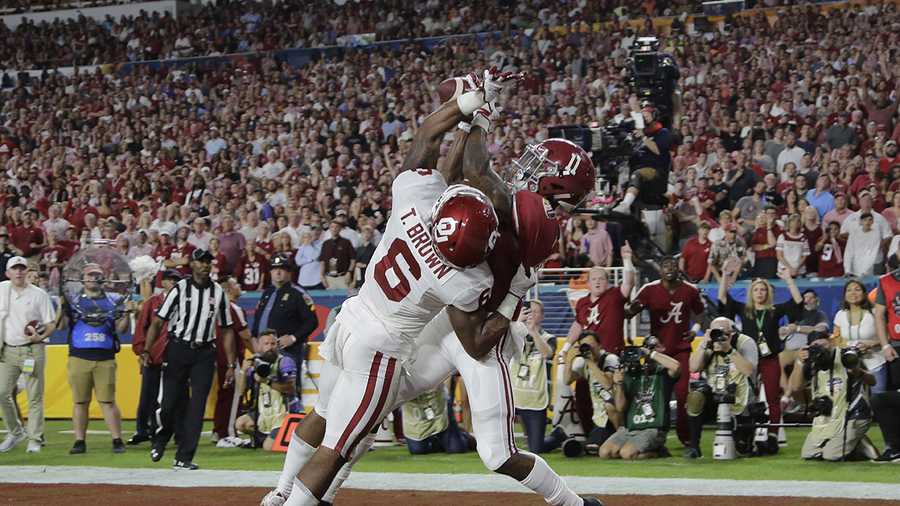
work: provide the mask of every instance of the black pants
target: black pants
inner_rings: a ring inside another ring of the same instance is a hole
[[[195,349],[180,341],[169,341],[166,351],[166,362],[163,367],[162,376],[162,393],[158,416],[160,424],[153,439],[153,447],[164,448],[172,437],[180,418],[183,420],[183,433],[178,439],[177,460],[188,462],[192,461],[200,438],[207,398],[211,388],[216,365],[216,351],[213,345]],[[189,382],[190,394],[186,397],[183,391]]]
[[[158,396],[160,388],[160,381],[162,365],[150,365],[143,368],[141,372],[141,385],[139,401],[136,416],[136,434],[140,435],[149,436],[155,433],[158,425],[156,419],[156,411],[159,405],[158,400]]]
[[[894,450],[900,450],[900,391],[888,391],[874,395],[871,402],[874,413],[874,417],[881,429],[885,442],[886,446]]]

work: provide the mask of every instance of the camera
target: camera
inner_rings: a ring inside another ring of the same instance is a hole
[[[725,392],[714,392],[713,397],[716,403],[723,404],[734,404],[736,401],[737,384],[733,383],[728,383],[725,387]]]
[[[631,91],[641,100],[649,100],[660,110],[660,120],[665,126],[670,127],[674,107],[673,96],[680,73],[673,57],[660,51],[660,41],[655,37],[637,37],[633,43],[629,53],[627,82]]]
[[[814,416],[821,416],[830,417],[833,409],[833,402],[831,398],[826,396],[821,396],[813,398],[811,405],[811,411]]]
[[[833,351],[823,346],[814,344],[809,346],[808,350],[809,356],[808,361],[814,369],[823,371],[832,369],[833,363]]]
[[[725,334],[725,332],[721,329],[711,329],[709,333],[710,340],[710,344],[717,343],[721,343],[727,341],[729,336]]]
[[[258,355],[253,355],[253,362],[254,372],[261,378],[267,378],[271,374],[272,370],[272,362],[269,362],[264,356]]]
[[[859,367],[860,363],[860,353],[857,347],[854,346],[841,350],[841,359],[844,366],[848,369],[855,369]]]

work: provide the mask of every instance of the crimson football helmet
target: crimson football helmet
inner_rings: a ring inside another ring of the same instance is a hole
[[[518,189],[525,189],[539,194],[548,200],[553,208],[560,207],[566,212],[570,212],[583,203],[594,189],[596,181],[596,170],[589,153],[577,145],[565,139],[555,138],[545,140],[537,144],[526,146],[525,151],[514,163],[516,172],[514,186]]]
[[[516,233],[523,258],[523,263],[526,267],[533,268],[542,264],[557,250],[560,233],[560,225],[547,200],[537,193],[525,190],[520,190],[513,195],[513,216]]]
[[[458,269],[473,267],[484,261],[488,254],[493,248],[499,235],[498,230],[498,218],[490,201],[484,193],[468,185],[458,184],[449,187],[438,199],[433,206],[430,233],[437,255],[447,264]]]

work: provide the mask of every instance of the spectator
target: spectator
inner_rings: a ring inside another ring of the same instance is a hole
[[[349,288],[350,277],[354,261],[354,249],[351,242],[340,235],[343,225],[339,220],[332,220],[329,230],[330,237],[322,243],[321,251],[319,259],[323,286],[327,289],[345,289]]]
[[[844,285],[842,307],[835,315],[834,320],[835,332],[847,345],[858,347],[865,367],[875,377],[875,382],[870,388],[873,395],[887,390],[888,382],[888,374],[885,357],[876,333],[875,318],[872,312],[874,306],[867,296],[866,288],[859,280],[851,279]]]
[[[0,409],[7,428],[7,435],[0,445],[0,453],[8,452],[24,440],[28,440],[27,453],[41,452],[44,424],[44,383],[46,360],[45,341],[54,330],[57,319],[48,293],[26,281],[27,262],[22,256],[14,256],[8,260],[6,267],[7,281],[0,282],[0,303],[3,331],[0,337]],[[26,373],[26,390],[28,401],[28,421],[27,430],[22,426],[13,397],[13,388],[22,372]],[[39,322],[36,327],[30,326],[31,321]],[[17,296],[11,296],[14,289]]]
[[[741,197],[734,206],[734,210],[737,214],[737,223],[742,227],[742,231],[746,232],[753,230],[753,225],[760,213],[764,210],[765,204],[763,193],[765,189],[765,181],[757,181],[753,187],[752,194]]]
[[[710,226],[707,222],[701,222],[698,228],[698,235],[688,241],[682,249],[682,254],[679,259],[679,268],[686,276],[688,280],[694,283],[707,283],[712,272],[708,260],[712,245],[708,238]]]
[[[355,290],[361,288],[365,280],[365,271],[375,251],[377,244],[374,240],[372,227],[368,225],[361,227],[360,245],[356,248],[355,267],[353,273],[353,281],[351,285]],[[320,271],[316,270],[316,274],[320,275]]]
[[[0,227],[0,273],[0,282],[8,280],[6,273],[9,260],[16,256],[11,247],[9,241],[9,236],[5,227]]]
[[[854,212],[847,207],[847,196],[843,193],[836,193],[834,201],[834,208],[826,213],[822,218],[822,222],[827,225],[831,222],[836,222],[840,225],[842,225],[845,219]]]
[[[298,380],[308,353],[307,342],[311,334],[317,327],[318,321],[313,300],[303,289],[290,283],[292,266],[290,259],[281,255],[275,255],[270,262],[271,285],[266,288],[261,295],[255,312],[256,316],[250,334],[259,337],[260,330],[271,329],[276,332],[279,351],[292,358],[297,368],[297,376]]]
[[[850,117],[849,113],[843,112],[837,115],[837,122],[828,128],[826,132],[826,142],[831,149],[839,149],[848,145],[852,147],[858,143],[856,129],[849,125],[848,122]]]
[[[829,190],[830,184],[830,179],[827,174],[823,174],[816,179],[815,188],[808,191],[805,197],[808,203],[816,209],[820,217],[824,217],[827,213],[835,208],[834,199]]]
[[[109,278],[100,265],[95,263],[88,263],[82,268],[83,290],[74,301],[66,300],[62,307],[58,328],[69,327],[69,352],[68,377],[73,399],[73,430],[75,440],[69,454],[82,454],[86,452],[86,432],[89,419],[88,410],[93,390],[103,413],[104,419],[112,437],[112,453],[124,453],[125,445],[121,438],[121,413],[115,401],[116,371],[115,356],[120,348],[118,335],[126,331],[129,323],[128,313],[123,313],[117,320],[114,316],[121,303],[117,295],[107,293],[104,288],[105,279]],[[98,321],[95,315],[99,311],[104,318]]]
[[[296,253],[295,262],[299,269],[298,282],[304,290],[314,290],[325,289],[322,279],[322,272],[320,260],[321,254],[321,244],[317,241],[313,240],[314,235],[317,231],[317,228],[305,232],[301,235],[300,246]]]
[[[808,334],[815,331],[822,332],[827,332],[829,328],[827,315],[819,309],[819,297],[812,288],[802,291],[803,307],[797,313],[794,320],[779,329],[779,336],[784,342],[784,350],[779,355],[782,374],[781,381],[784,394],[782,401],[782,405],[789,405],[801,392],[793,392],[789,387],[788,378],[793,364],[797,358],[798,351],[806,346]],[[793,406],[786,409],[793,412],[800,408],[800,404],[795,402]]]
[[[606,224],[601,222],[596,215],[585,221],[588,230],[582,237],[583,250],[589,257],[593,266],[608,267],[612,266],[613,260],[613,245],[609,234],[606,229]]]
[[[207,223],[206,218],[198,217],[193,219],[191,230],[187,240],[196,249],[210,250],[210,245],[209,244],[213,236],[207,230]]]
[[[860,215],[861,230],[854,228],[850,231],[843,256],[845,274],[857,276],[870,276],[874,274],[881,274],[875,270],[882,270],[877,264],[883,259],[882,250],[882,234],[874,228],[874,222],[873,213],[867,212]]]
[[[56,239],[59,240],[65,239],[65,233],[70,225],[68,221],[61,217],[61,210],[59,204],[53,204],[48,209],[48,219],[43,222],[43,229],[47,236],[52,236]]]
[[[788,163],[793,163],[796,167],[800,165],[801,159],[806,152],[802,147],[796,145],[797,137],[795,131],[789,130],[785,136],[785,142],[784,149],[778,154],[777,161],[777,169],[778,173],[783,175],[783,168]]]
[[[251,241],[248,241],[246,248],[237,263],[235,268],[234,275],[239,284],[241,289],[245,291],[261,291],[269,284],[268,280],[270,273],[269,261],[265,258],[258,247],[255,238]]]
[[[806,260],[810,253],[808,242],[802,231],[801,217],[797,214],[791,214],[787,220],[787,227],[778,237],[776,245],[776,253],[778,261],[778,270],[780,275],[783,272],[792,277],[796,277],[803,276],[806,272]]]
[[[216,334],[217,344],[216,369],[217,373],[217,398],[214,413],[214,424],[211,437],[211,441],[219,447],[227,448],[237,446],[240,442],[235,433],[235,423],[242,393],[242,389],[225,381],[227,376],[226,372],[229,366],[225,351],[224,334],[221,330]],[[242,293],[240,283],[233,276],[225,279],[222,285],[229,303],[229,309],[233,323],[231,329],[240,338],[235,341],[235,353],[237,357],[243,357],[246,349],[255,350],[247,325],[246,315],[237,302]]]
[[[638,349],[638,357],[643,357],[646,361],[644,365],[634,360],[623,360],[624,369],[618,369],[613,374],[616,410],[624,415],[624,425],[605,441],[599,450],[599,457],[606,459],[620,458],[627,460],[663,457],[668,455],[665,445],[670,420],[669,402],[675,383],[681,373],[679,362],[673,358],[645,346]]]
[[[36,256],[39,255],[42,249],[45,245],[45,240],[43,230],[34,223],[34,212],[27,210],[22,213],[22,224],[19,226],[14,226],[10,232],[10,239],[14,252],[30,260],[36,260]]]
[[[250,392],[249,411],[236,419],[236,430],[251,436],[253,447],[271,450],[282,421],[288,413],[302,413],[302,406],[296,390],[296,383],[299,377],[299,368],[292,358],[279,349],[279,342],[273,329],[263,329],[257,339],[258,352],[256,361],[252,358],[245,359],[242,368],[246,375],[244,389]]]
[[[524,335],[525,348],[518,360],[518,364],[513,364],[511,368],[516,372],[512,382],[515,411],[525,428],[529,451],[540,454],[548,450],[544,446],[547,421],[547,408],[549,404],[549,371],[548,362],[552,359],[556,346],[556,338],[541,327],[544,316],[544,306],[540,301],[532,300],[529,305],[529,311],[521,311],[520,324],[510,329]]]
[[[751,248],[754,253],[754,261],[753,276],[766,279],[774,278],[778,272],[777,245],[777,239],[781,234],[781,230],[776,223],[776,211],[774,207],[767,206],[764,213],[759,216],[756,221],[756,228],[752,235]]]
[[[821,236],[817,242],[815,248],[815,253],[817,257],[818,276],[823,278],[840,277],[844,275],[843,258],[846,241],[840,236],[840,226],[838,222],[832,220],[826,228],[826,233]]]
[[[233,273],[239,259],[246,247],[246,239],[244,235],[234,229],[235,222],[234,217],[230,215],[226,215],[222,220],[221,227],[221,231],[217,237],[219,245],[219,251],[223,256],[225,260],[225,264],[220,267],[220,275]]]
[[[726,261],[734,257],[738,263],[740,272],[747,263],[747,250],[742,240],[738,235],[736,226],[732,224],[725,228],[723,239],[717,241],[712,244],[708,258],[710,272],[717,282],[721,279],[721,275]]]

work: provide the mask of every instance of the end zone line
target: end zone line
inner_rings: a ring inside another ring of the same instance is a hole
[[[618,477],[580,477],[565,477],[566,482],[578,493],[605,495],[660,495],[839,498],[900,500],[900,488],[896,484],[878,483],[794,481],[630,478]],[[278,473],[273,471],[247,471],[225,470],[173,471],[167,466],[158,468],[121,468],[62,466],[0,466],[0,483],[141,485],[175,487],[261,487],[274,486]],[[350,488],[373,490],[401,490],[467,492],[529,492],[525,487],[510,478],[491,474],[436,474],[359,472],[352,475],[346,486]]]

